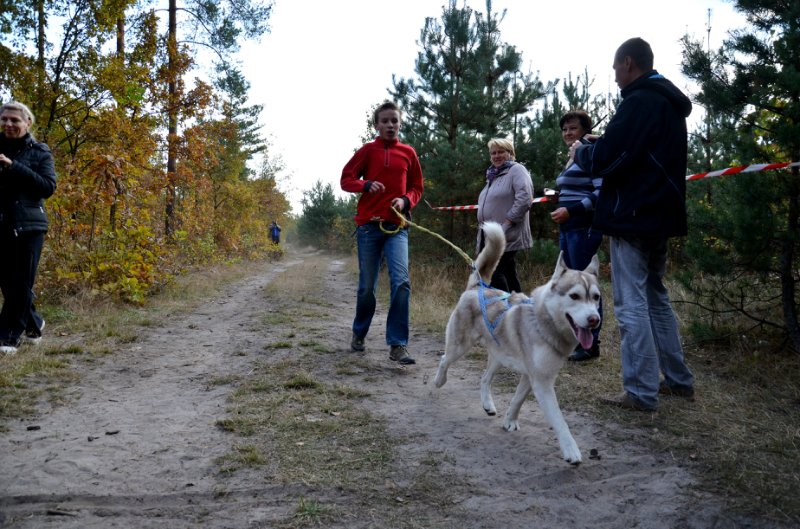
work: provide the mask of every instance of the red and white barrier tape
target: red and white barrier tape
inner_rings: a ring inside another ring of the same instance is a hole
[[[800,162],[785,163],[759,164],[754,164],[732,167],[720,170],[702,173],[696,173],[686,177],[687,182],[706,178],[732,174],[745,173],[796,167],[800,167]],[[425,199],[426,204],[432,209],[437,210],[448,210],[452,211],[471,210],[475,210],[479,207],[475,205],[434,207]],[[534,198],[532,201],[533,204],[544,202],[554,202],[554,198],[547,196]]]
[[[754,172],[794,167],[800,167],[800,162],[787,163],[755,164],[731,167],[726,169],[703,173],[697,173],[686,177],[686,181],[690,181],[705,178],[733,174]]]

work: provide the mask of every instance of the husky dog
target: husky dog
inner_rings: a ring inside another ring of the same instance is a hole
[[[501,226],[493,221],[482,225],[486,243],[475,263],[475,272],[471,274],[466,288],[447,323],[445,353],[440,362],[434,381],[437,388],[446,384],[448,367],[470,350],[476,342],[482,341],[488,352],[488,366],[481,379],[481,401],[486,414],[495,415],[496,410],[491,393],[492,378],[500,367],[504,366],[521,374],[520,380],[505,416],[503,427],[508,431],[519,430],[518,416],[522,404],[532,390],[545,416],[557,435],[563,457],[567,462],[578,465],[582,460],[581,453],[562,415],[554,389],[555,380],[562,365],[579,342],[587,350],[593,344],[591,331],[601,323],[598,309],[601,295],[598,284],[599,263],[596,254],[585,271],[569,270],[560,254],[553,276],[547,283],[535,289],[530,297],[519,293],[509,294],[489,287],[488,283],[505,249],[505,236]]]

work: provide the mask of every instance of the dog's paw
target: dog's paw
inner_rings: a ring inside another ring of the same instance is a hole
[[[506,420],[503,426],[504,430],[509,431],[516,431],[520,429],[519,422],[516,420]]]
[[[565,461],[571,464],[576,466],[580,464],[582,461],[582,456],[580,452],[579,451],[575,454],[563,454],[563,457]]]
[[[446,370],[442,370],[441,367],[437,372],[434,379],[434,383],[435,387],[440,388],[446,383],[447,379],[447,374]]]
[[[565,461],[573,465],[579,465],[582,461],[582,455],[574,440],[572,442],[567,444],[567,446],[562,447],[562,456]]]
[[[487,415],[491,416],[495,416],[497,413],[495,408],[494,407],[488,408],[484,406],[484,409]]]

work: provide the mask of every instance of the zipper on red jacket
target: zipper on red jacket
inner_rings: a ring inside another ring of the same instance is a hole
[[[384,164],[385,167],[389,167],[389,145],[385,145],[384,149],[385,153],[385,157]]]

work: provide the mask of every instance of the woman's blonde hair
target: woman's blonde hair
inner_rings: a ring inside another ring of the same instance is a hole
[[[12,101],[3,105],[0,109],[0,113],[6,110],[10,110],[20,112],[29,122],[32,126],[34,123],[34,117],[30,109],[25,105],[19,102]]]
[[[515,160],[515,150],[512,142],[504,138],[492,138],[488,143],[488,148],[491,150],[495,148],[499,148],[511,154],[511,160]]]

